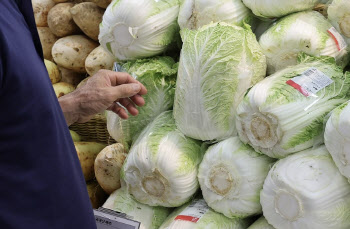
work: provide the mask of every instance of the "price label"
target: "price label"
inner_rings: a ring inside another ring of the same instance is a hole
[[[94,210],[94,212],[97,228],[98,229],[139,229],[141,223],[127,218],[126,214],[119,213],[108,209],[100,208],[96,210]]]
[[[347,47],[347,44],[345,40],[339,32],[333,27],[331,27],[328,31],[328,32],[332,37],[335,42],[337,47],[339,51],[341,51]]]
[[[175,219],[176,220],[180,220],[189,221],[195,223],[197,223],[200,219],[209,209],[208,205],[206,203],[203,199],[199,199],[201,200],[196,200],[183,210]]]
[[[285,82],[289,85],[293,87],[303,94],[303,95],[307,97],[311,96],[316,97],[316,93],[322,89],[333,83],[333,80],[331,79],[326,75],[324,73],[313,67],[304,72],[299,76],[297,76]]]

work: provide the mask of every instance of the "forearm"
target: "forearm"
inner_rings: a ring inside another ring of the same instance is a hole
[[[79,112],[78,112],[80,104],[79,99],[79,97],[76,92],[73,92],[59,98],[58,100],[60,104],[62,110],[66,121],[68,126],[78,121],[79,117]]]

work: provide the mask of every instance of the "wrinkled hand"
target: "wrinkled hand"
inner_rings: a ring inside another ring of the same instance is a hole
[[[104,70],[100,70],[83,85],[73,92],[59,99],[61,106],[68,124],[69,125],[75,122],[85,122],[91,119],[96,114],[102,112],[107,109],[112,111],[119,115],[123,119],[128,119],[127,111],[123,108],[124,106],[131,115],[137,115],[138,111],[136,106],[143,106],[145,102],[141,95],[146,95],[147,91],[146,88],[139,82],[128,74],[127,73]],[[75,104],[75,109],[68,107]],[[118,104],[119,102],[123,107]]]

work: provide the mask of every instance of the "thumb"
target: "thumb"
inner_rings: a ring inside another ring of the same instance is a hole
[[[141,85],[136,83],[131,83],[127,84],[123,84],[118,86],[111,87],[110,89],[114,100],[116,100],[122,98],[126,98],[131,97],[139,93],[141,89]]]

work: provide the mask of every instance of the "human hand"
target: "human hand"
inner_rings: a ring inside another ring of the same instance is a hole
[[[64,96],[59,98],[60,104],[68,124],[69,125],[75,122],[85,122],[91,119],[96,114],[102,112],[107,109],[112,111],[119,115],[123,119],[128,119],[127,111],[123,108],[124,106],[131,115],[137,115],[138,111],[136,106],[143,106],[145,102],[141,95],[146,95],[147,91],[146,88],[139,82],[128,74],[123,72],[117,72],[105,70],[101,70],[93,76],[83,85],[73,92]],[[123,107],[118,104],[119,102]]]

